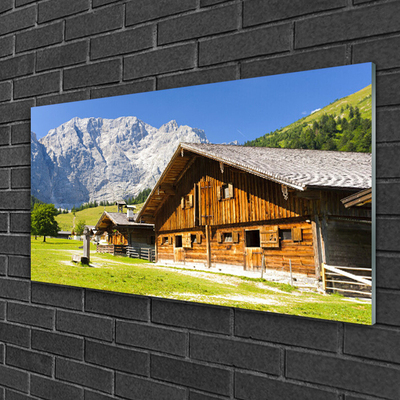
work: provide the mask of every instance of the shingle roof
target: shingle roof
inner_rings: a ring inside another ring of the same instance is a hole
[[[145,226],[148,224],[139,223],[141,222],[136,222],[129,220],[128,221],[127,215],[126,213],[110,212],[105,212],[108,217],[117,225],[132,226]],[[133,216],[136,217],[137,213]]]
[[[194,152],[227,164],[303,191],[308,187],[356,188],[363,189],[372,186],[372,155],[368,153],[344,152],[313,150],[258,147],[251,147],[234,145],[181,143],[181,147]]]

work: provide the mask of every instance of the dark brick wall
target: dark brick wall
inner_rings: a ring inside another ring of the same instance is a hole
[[[400,399],[400,150],[400,2],[395,0],[107,0],[0,0],[0,400],[50,399],[104,400],[111,399],[160,400],[285,399],[323,400]],[[377,324],[370,327],[135,296],[124,295],[31,282],[29,261],[30,107],[107,96],[357,63],[373,61],[377,68]]]

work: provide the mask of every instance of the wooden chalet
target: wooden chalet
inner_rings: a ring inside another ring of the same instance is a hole
[[[345,207],[340,200],[371,186],[372,164],[371,154],[293,149],[250,147],[231,145],[181,143],[146,201],[137,218],[143,222],[155,224],[156,246],[156,260],[160,263],[200,265],[211,267],[228,266],[253,271],[261,269],[263,255],[266,268],[289,272],[290,263],[294,273],[316,278],[320,278],[322,263],[340,266],[371,266],[371,210],[359,207]]]
[[[105,210],[94,228],[96,235],[102,235],[102,238],[106,240],[108,244],[103,248],[98,245],[98,251],[101,251],[115,253],[114,246],[119,246],[119,252],[126,253],[126,246],[133,247],[141,247],[154,248],[155,237],[154,234],[154,224],[138,223],[135,220],[136,216],[135,214],[120,212],[106,212]]]

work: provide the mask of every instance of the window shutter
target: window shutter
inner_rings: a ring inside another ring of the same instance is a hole
[[[201,244],[201,240],[202,236],[201,233],[197,233],[197,243],[200,244]]]
[[[233,198],[233,183],[230,183],[228,184],[229,198]]]
[[[260,231],[260,246],[264,248],[279,248],[280,244],[279,239],[279,231],[278,226],[269,226]]]
[[[221,195],[221,191],[222,187],[221,186],[217,186],[217,200],[220,201],[222,197]]]
[[[191,236],[190,233],[184,233],[183,236],[183,247],[186,248],[191,248],[192,246],[191,240]]]
[[[185,198],[183,197],[181,197],[181,208],[184,209],[185,207]]]
[[[169,239],[168,244],[171,245],[173,244],[173,236],[170,236]]]
[[[185,206],[186,208],[190,208],[193,207],[193,195],[191,194],[190,193],[187,197],[186,201],[185,202]]]
[[[301,227],[293,227],[292,230],[292,240],[296,242],[298,242],[302,241],[302,231]]]
[[[235,231],[237,232],[234,231],[232,235],[233,241],[233,243],[239,243],[239,232]]]
[[[218,232],[218,237],[217,235],[218,241],[218,243],[222,243],[223,241],[223,234],[222,232]]]

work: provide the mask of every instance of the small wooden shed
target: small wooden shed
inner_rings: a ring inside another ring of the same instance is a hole
[[[372,164],[371,154],[342,152],[237,146],[231,145],[182,143],[177,149],[138,215],[138,220],[155,224],[156,246],[156,256],[159,263],[201,264],[208,267],[229,266],[247,270],[259,270],[264,256],[266,268],[288,272],[290,264],[294,272],[316,278],[320,277],[322,263],[344,266],[371,266],[371,210],[359,207],[346,208],[340,200],[371,186]]]

